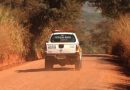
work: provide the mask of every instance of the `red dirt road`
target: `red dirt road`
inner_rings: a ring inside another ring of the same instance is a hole
[[[130,78],[122,73],[119,69],[120,67],[113,64],[108,61],[106,61],[102,58],[104,57],[84,57],[83,60],[83,66],[81,70],[80,71],[76,71],[72,68],[75,66],[71,66],[61,67],[57,65],[53,71],[45,71],[44,68],[44,60],[40,60],[27,63],[23,65],[6,70],[0,72],[0,90],[130,90]]]

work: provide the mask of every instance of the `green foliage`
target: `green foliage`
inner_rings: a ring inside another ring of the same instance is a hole
[[[119,16],[120,15],[125,14],[130,12],[130,0],[87,0],[90,4],[91,5],[97,7],[99,9],[101,9],[103,15],[114,18]]]

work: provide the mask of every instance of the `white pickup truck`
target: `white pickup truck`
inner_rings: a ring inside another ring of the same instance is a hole
[[[78,39],[75,33],[71,32],[54,32],[56,33],[52,33],[48,41],[45,45],[45,69],[52,69],[54,64],[58,64],[62,66],[67,65],[75,65],[75,69],[78,70],[80,70],[81,66],[82,52],[81,47],[80,47]]]

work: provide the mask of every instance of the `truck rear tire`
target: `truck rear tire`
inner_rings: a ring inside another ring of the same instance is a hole
[[[45,59],[45,69],[48,70],[52,70],[53,68],[53,63],[51,61],[47,56]]]
[[[80,70],[82,65],[81,62],[80,57],[78,56],[75,63],[75,70]]]

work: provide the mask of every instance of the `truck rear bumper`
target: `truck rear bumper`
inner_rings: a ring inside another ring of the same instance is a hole
[[[58,53],[51,53],[53,54],[49,53],[45,53],[46,56],[53,56],[58,55],[62,55],[75,56],[80,54],[77,52],[75,53],[62,53],[56,54]]]
[[[45,54],[45,58],[49,58],[54,64],[58,64],[62,65],[69,64],[74,64],[76,60],[79,55],[79,53],[75,53],[71,54]]]

